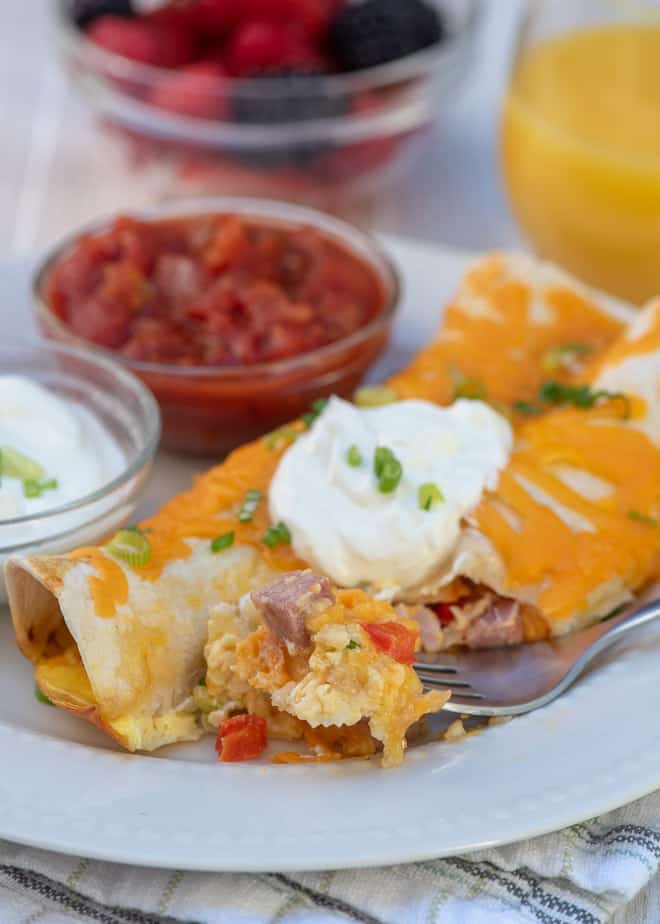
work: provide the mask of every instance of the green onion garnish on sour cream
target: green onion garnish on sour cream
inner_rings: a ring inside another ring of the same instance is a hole
[[[374,472],[378,480],[378,490],[382,493],[391,493],[395,491],[401,481],[402,475],[402,467],[400,462],[389,447],[378,447],[375,452],[374,457]]]
[[[44,478],[45,472],[41,465],[29,457],[14,448],[8,447],[2,447],[0,450],[0,476],[5,477],[38,482]]]
[[[357,445],[352,444],[347,451],[346,456],[347,463],[352,467],[360,467],[364,461],[361,453]]]
[[[39,481],[34,479],[25,479],[23,482],[23,493],[26,498],[32,498],[39,497],[45,492],[49,490],[56,490],[58,487],[58,481],[55,479],[51,479],[43,481]]]
[[[438,504],[444,502],[445,498],[442,492],[435,483],[430,482],[420,485],[418,492],[419,508],[425,511],[429,511]]]
[[[311,428],[318,417],[322,414],[329,402],[329,398],[319,398],[312,403],[310,411],[303,414],[301,418],[307,429]]]
[[[381,385],[374,385],[370,386],[363,386],[356,391],[353,397],[354,402],[358,407],[371,408],[382,406],[393,403],[398,400],[398,394],[395,389],[389,386]]]
[[[118,531],[106,548],[110,554],[132,567],[140,567],[148,563],[151,555],[151,545],[145,532],[138,527],[129,527]]]

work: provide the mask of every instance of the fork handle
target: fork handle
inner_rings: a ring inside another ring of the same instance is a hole
[[[589,661],[600,652],[618,640],[628,632],[652,621],[660,615],[660,599],[653,599],[642,605],[633,609],[628,608],[623,612],[595,625],[584,631],[591,634],[591,640],[585,655],[589,655],[584,661]]]

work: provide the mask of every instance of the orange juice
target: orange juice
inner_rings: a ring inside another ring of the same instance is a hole
[[[521,53],[504,107],[501,139],[503,167],[514,212],[536,250],[586,281],[638,303],[660,292],[660,22],[647,26],[614,25],[576,31],[543,42]]]

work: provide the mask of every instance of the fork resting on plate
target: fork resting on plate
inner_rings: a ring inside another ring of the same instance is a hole
[[[430,689],[449,688],[452,692],[451,700],[442,708],[455,712],[472,715],[490,716],[523,714],[548,704],[568,688],[597,655],[630,631],[651,621],[660,615],[660,602],[657,585],[627,608],[606,620],[579,631],[548,640],[507,647],[451,653],[421,654],[414,666],[424,685]]]

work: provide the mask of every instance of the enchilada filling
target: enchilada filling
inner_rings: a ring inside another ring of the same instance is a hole
[[[327,579],[308,570],[290,573],[266,588],[254,592],[230,613],[226,607],[211,625],[206,654],[208,665],[205,693],[197,695],[200,702],[206,695],[215,707],[208,715],[208,721],[220,728],[220,739],[229,713],[245,709],[265,722],[271,737],[305,741],[317,755],[366,756],[381,748],[383,766],[396,766],[403,758],[406,731],[424,715],[439,710],[449,697],[449,692],[425,692],[411,665],[420,642],[417,622],[398,615],[387,602],[375,600],[362,590],[334,590]]]

